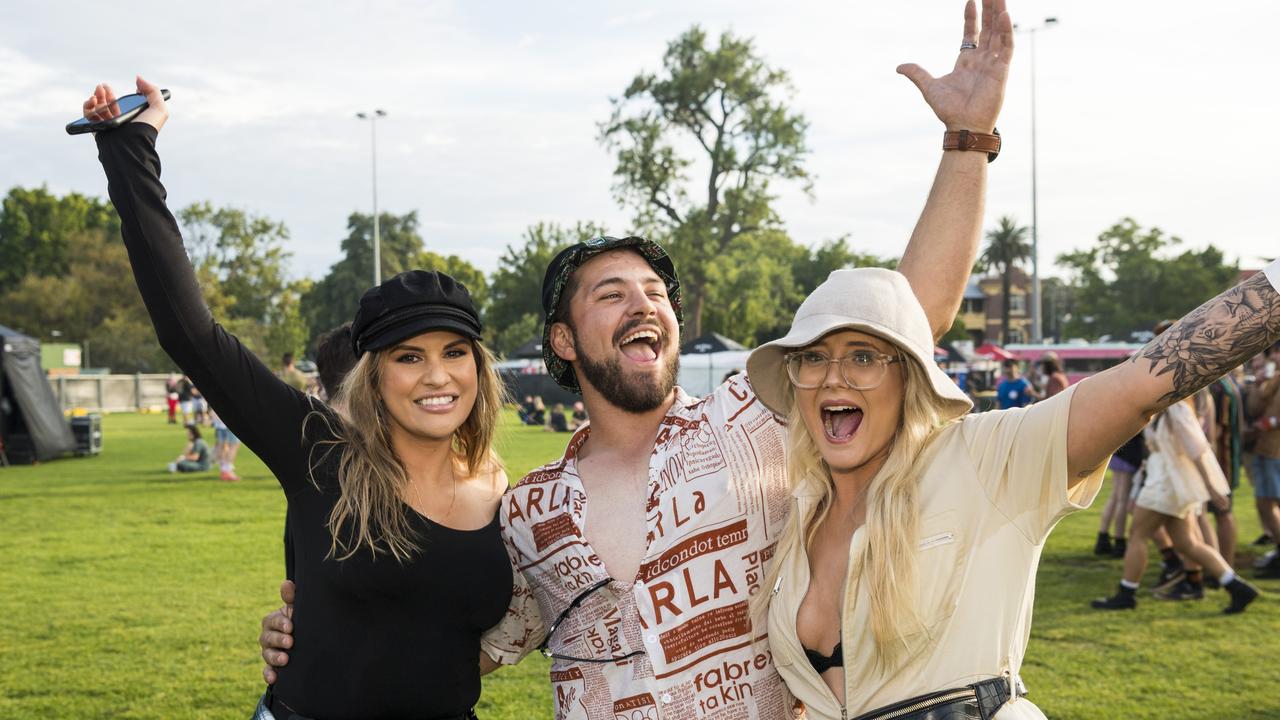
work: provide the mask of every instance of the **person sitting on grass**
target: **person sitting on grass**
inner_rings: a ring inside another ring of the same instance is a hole
[[[569,432],[569,427],[565,415],[565,410],[564,405],[560,403],[556,403],[553,407],[547,419],[546,430],[554,432]]]
[[[172,462],[168,466],[169,472],[203,472],[210,470],[210,452],[208,446],[202,438],[198,427],[194,424],[187,424],[186,429],[189,441],[181,454]]]
[[[534,396],[532,404],[532,408],[527,414],[525,422],[529,425],[545,425],[546,421],[546,408],[543,399],[539,396]]]

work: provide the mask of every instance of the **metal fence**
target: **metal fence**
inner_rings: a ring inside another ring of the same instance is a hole
[[[50,377],[49,381],[61,408],[67,410],[79,408],[94,412],[115,412],[134,411],[144,408],[163,409],[166,405],[166,395],[165,384],[168,376],[164,374],[135,374],[131,375],[91,375]]]

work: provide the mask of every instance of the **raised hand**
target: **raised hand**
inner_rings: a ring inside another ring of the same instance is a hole
[[[120,114],[116,102],[116,96],[108,84],[100,84],[95,87],[94,91],[83,104],[83,114],[86,119],[96,122],[110,119]]]
[[[148,82],[139,75],[136,79],[136,91],[147,97],[148,107],[133,120],[147,123],[158,131],[162,128],[168,117],[167,107],[160,88]],[[103,83],[96,86],[94,91],[82,105],[84,117],[92,121],[108,120],[120,114],[116,95],[108,84]]]
[[[982,23],[979,27],[975,0],[968,0],[965,7],[962,47],[953,70],[945,76],[935,78],[917,64],[902,64],[896,71],[909,78],[917,87],[930,107],[948,130],[967,130],[989,134],[994,127],[1002,105],[1013,46],[1013,26],[1004,0],[982,0]]]

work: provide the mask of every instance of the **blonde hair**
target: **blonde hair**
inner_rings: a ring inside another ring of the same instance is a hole
[[[335,431],[326,416],[312,412],[327,424],[335,437],[316,444],[330,446],[318,462],[311,463],[311,472],[335,447],[341,450],[338,474],[340,494],[326,522],[332,538],[328,558],[347,559],[366,546],[374,556],[386,553],[402,563],[421,548],[402,508],[403,493],[409,482],[407,471],[392,447],[388,413],[380,391],[382,367],[389,350],[364,353],[344,379],[337,397],[346,402],[346,415],[341,417],[341,428]],[[494,356],[479,341],[470,341],[476,362],[478,385],[474,407],[453,436],[454,461],[467,478],[502,470],[501,462],[493,448],[495,431],[506,396],[505,388],[496,371]]]
[[[852,557],[849,578],[856,578],[867,591],[869,599],[868,618],[875,645],[875,661],[881,671],[891,671],[906,661],[904,637],[914,630],[926,630],[918,612],[919,589],[916,558],[918,540],[920,460],[922,453],[944,424],[942,404],[934,395],[926,372],[912,357],[899,351],[903,369],[903,401],[899,425],[895,432],[884,464],[871,481],[866,497],[865,541],[858,556]],[[764,629],[770,592],[780,576],[780,558],[791,552],[805,554],[819,526],[829,513],[834,496],[834,482],[829,468],[822,458],[816,440],[803,421],[795,401],[794,388],[782,369],[788,407],[787,473],[792,490],[811,476],[822,479],[821,494],[811,518],[803,518],[793,512],[782,532],[763,589],[756,599],[752,614],[757,626]]]

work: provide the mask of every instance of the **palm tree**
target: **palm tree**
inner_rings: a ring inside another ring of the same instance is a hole
[[[1000,274],[1002,280],[1001,319],[1002,325],[1001,342],[1006,345],[1009,340],[1009,329],[1010,293],[1012,277],[1012,269],[1023,261],[1030,259],[1031,247],[1027,240],[1028,226],[1019,226],[1012,216],[1007,215],[1000,218],[998,229],[988,230],[985,236],[987,243],[979,260],[979,265],[989,271],[994,270]]]

